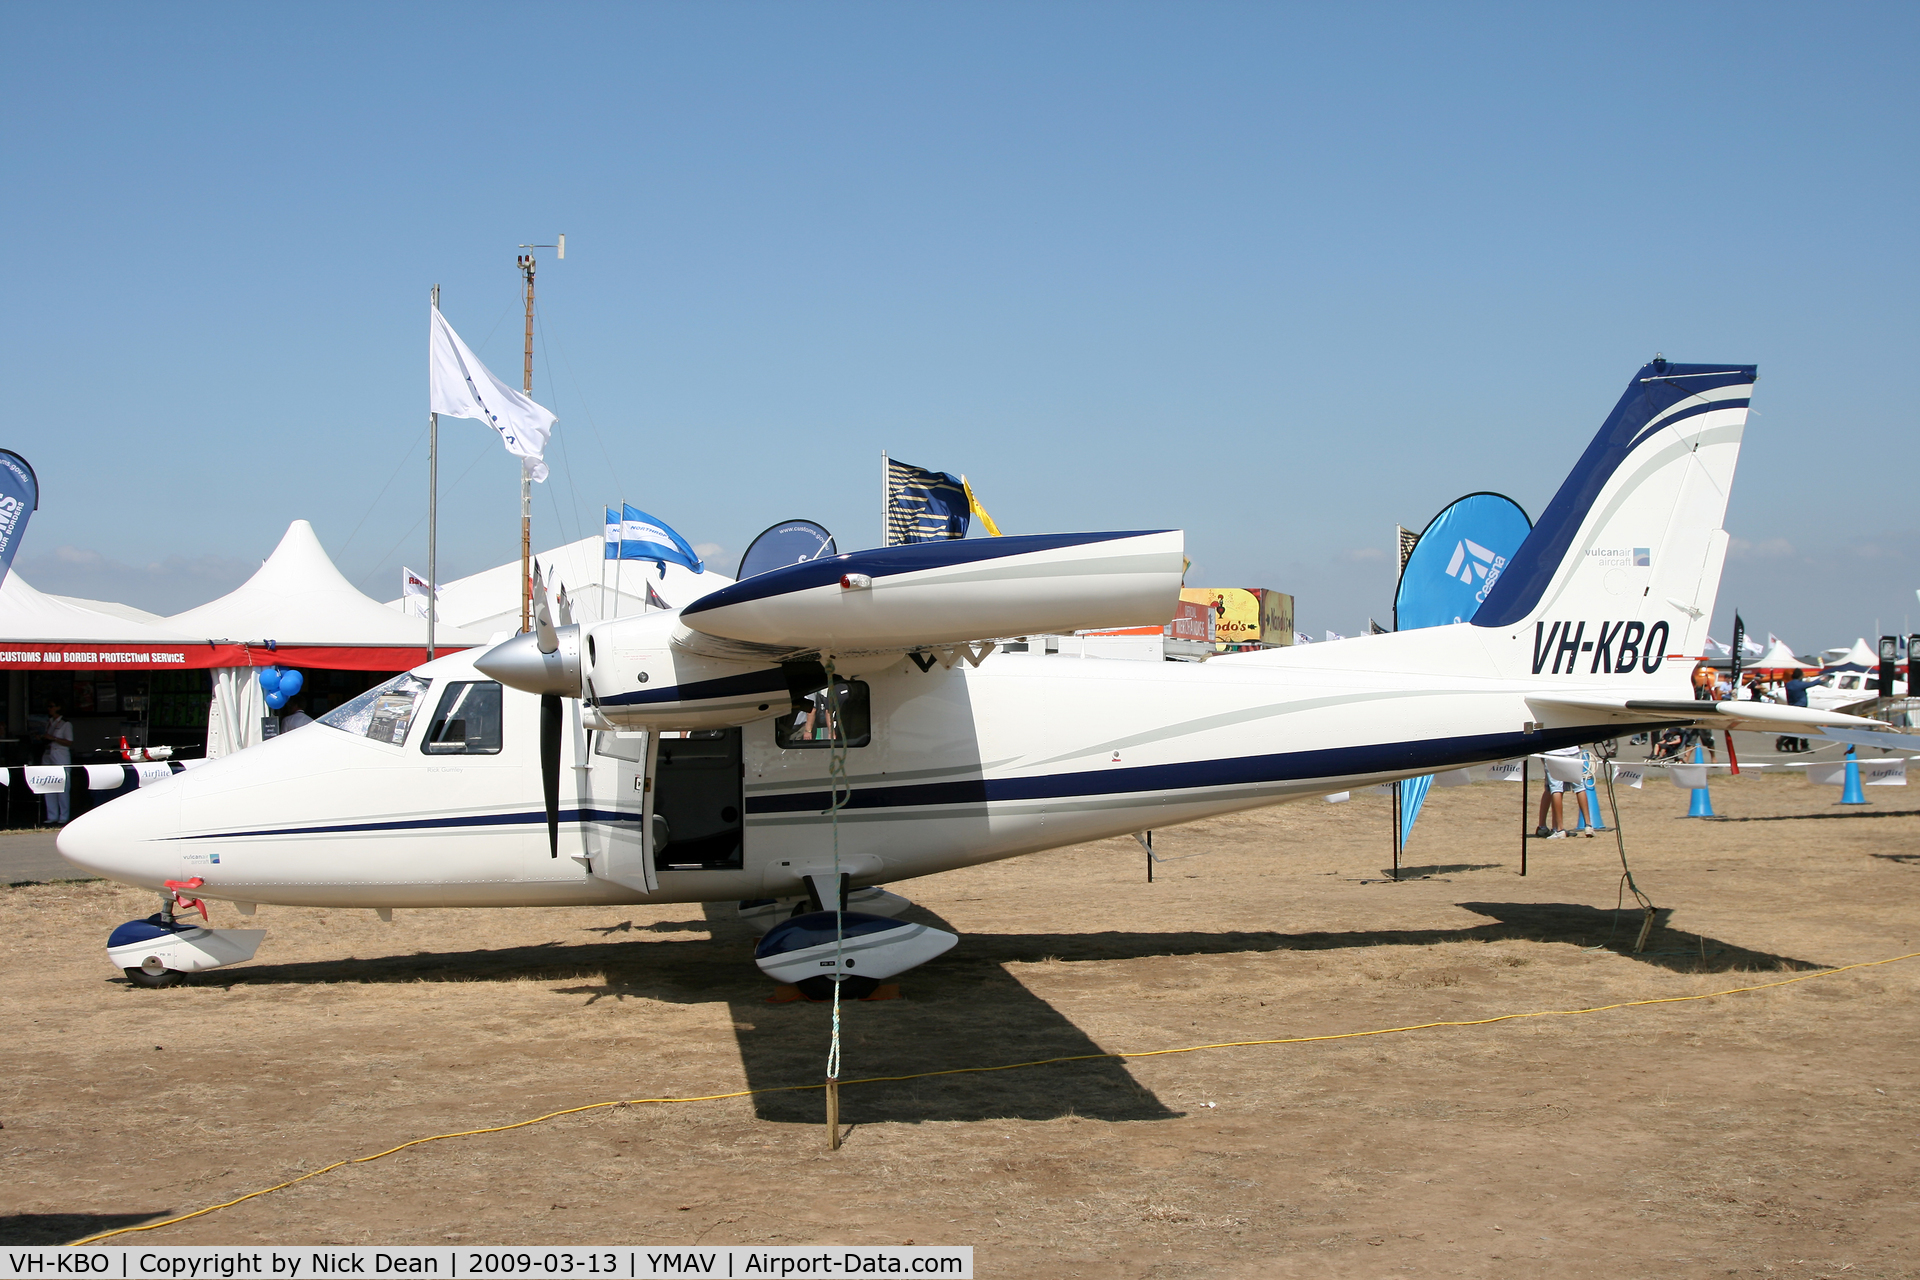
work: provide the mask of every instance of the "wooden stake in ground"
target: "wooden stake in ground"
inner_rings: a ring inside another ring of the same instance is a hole
[[[829,1149],[837,1151],[840,1147],[838,1082],[836,1077],[828,1077],[826,1081],[826,1115],[829,1132]]]

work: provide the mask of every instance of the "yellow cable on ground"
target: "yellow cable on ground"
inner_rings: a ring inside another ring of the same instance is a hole
[[[1224,1042],[1157,1050],[1078,1054],[996,1066],[947,1069],[894,1076],[869,1077],[841,1082],[842,1086],[906,1081],[951,1075],[995,1072],[1069,1062],[1156,1057],[1236,1047],[1253,1047],[1343,1040],[1440,1028],[1481,1026],[1529,1018],[1578,1016],[1619,1009],[1697,1001],[1782,987],[1813,979],[1920,958],[1920,951],[1883,959],[1812,971],[1783,980],[1692,995],[1636,1000],[1569,1010],[1530,1011],[1469,1020],[1448,1020],[1346,1033]],[[121,1234],[147,1231],[179,1223],[283,1189],[349,1164],[367,1163],[419,1145],[454,1138],[504,1132],[561,1117],[609,1107],[716,1101],[764,1094],[824,1089],[824,1083],[751,1089],[708,1095],[607,1101],[559,1110],[514,1123],[416,1138],[372,1155],[341,1160],[281,1183],[230,1200],[158,1222],[115,1229],[72,1242],[71,1247],[87,1245]]]

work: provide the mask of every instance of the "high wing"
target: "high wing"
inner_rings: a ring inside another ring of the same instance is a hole
[[[1643,724],[1653,721],[1700,724],[1715,729],[1796,732],[1832,726],[1863,730],[1887,728],[1886,722],[1830,711],[1819,711],[1764,702],[1638,699],[1571,696],[1555,692],[1527,695],[1527,702],[1538,711],[1559,710],[1590,718],[1597,715],[1623,723]]]
[[[924,543],[844,554],[777,569],[727,586],[684,607],[672,638],[676,647],[708,657],[777,661],[820,652],[850,655],[896,653],[1029,634],[1164,623],[1176,609],[1183,567],[1183,536],[1177,531],[1029,535]]]
[[[786,709],[790,696],[821,687],[827,657],[843,677],[879,669],[909,653],[934,652],[949,666],[963,652],[976,663],[992,640],[1012,636],[1164,623],[1176,611],[1184,561],[1179,530],[1031,535],[906,545],[851,553],[786,566],[728,585],[678,609],[517,635],[475,661],[479,671],[529,693],[584,698],[596,723],[626,728],[703,729],[745,724]]]

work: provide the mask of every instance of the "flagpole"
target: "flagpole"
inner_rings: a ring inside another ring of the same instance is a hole
[[[530,522],[531,492],[530,465],[523,458],[521,482],[521,511],[522,555],[520,632],[530,631],[531,583]],[[519,256],[518,262],[523,274],[523,292],[525,308],[525,328],[523,374],[523,390],[530,398],[532,389],[535,282],[535,257],[531,253]]]
[[[884,547],[890,545],[888,525],[889,508],[888,495],[888,486],[890,474],[888,453],[884,450],[880,454],[881,464],[882,525],[880,546]]]
[[[437,577],[437,441],[438,412],[430,412],[428,467],[429,474],[428,527],[427,548],[428,584],[426,644],[428,662],[436,657],[435,628]],[[437,312],[441,287],[436,283],[431,290],[431,307]]]

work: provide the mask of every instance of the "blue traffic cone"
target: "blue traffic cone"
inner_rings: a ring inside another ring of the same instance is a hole
[[[1693,788],[1688,817],[1693,818],[1710,818],[1718,816],[1712,811],[1708,787]],[[1700,764],[1705,763],[1704,750],[1697,744],[1693,763]]]
[[[1586,781],[1586,793],[1588,810],[1593,816],[1592,826],[1595,831],[1603,831],[1607,829],[1600,815],[1595,781],[1590,775]]]
[[[1849,745],[1846,755],[1843,795],[1840,803],[1847,805],[1863,805],[1867,803],[1863,793],[1855,748]]]

